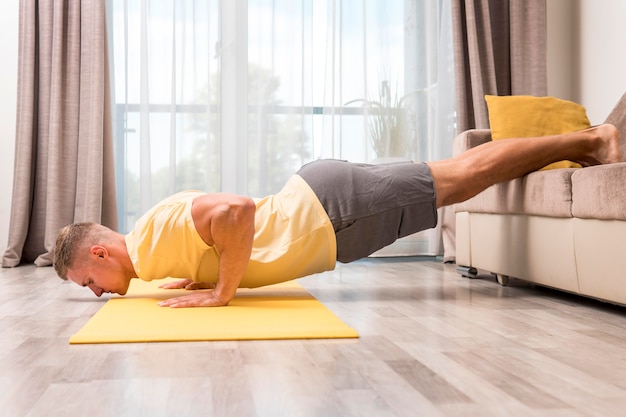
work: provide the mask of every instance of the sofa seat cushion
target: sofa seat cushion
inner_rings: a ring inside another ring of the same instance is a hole
[[[559,170],[538,171],[514,180],[494,185],[472,198],[455,206],[455,212],[463,211],[498,214],[523,214],[554,217],[572,217],[572,192],[571,179],[572,175],[581,169],[557,169]]]
[[[573,196],[572,213],[575,217],[609,220],[626,220],[626,163],[594,166],[578,170],[572,175],[572,192]]]

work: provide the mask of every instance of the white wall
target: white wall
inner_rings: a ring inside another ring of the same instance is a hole
[[[574,57],[575,78],[574,83],[575,87],[574,94],[578,101],[587,107],[588,115],[592,124],[602,123],[606,117],[616,103],[626,90],[626,2],[622,0],[579,0],[577,35],[578,47],[578,53]]]
[[[603,122],[619,99],[626,91],[626,23],[626,0],[547,0],[548,10],[548,94],[577,102],[585,106],[591,123],[596,124]]]
[[[0,217],[0,257],[4,252],[7,244],[12,190],[16,107],[17,69],[18,37],[19,1],[4,1],[0,15],[0,56],[3,62],[0,66],[0,170]]]

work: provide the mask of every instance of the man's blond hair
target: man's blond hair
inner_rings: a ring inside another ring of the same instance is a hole
[[[77,256],[81,252],[86,255],[89,247],[95,244],[103,243],[99,241],[108,233],[109,229],[99,224],[91,222],[84,222],[71,224],[63,228],[59,233],[56,240],[53,265],[59,277],[67,281],[67,272],[75,266],[78,261]]]

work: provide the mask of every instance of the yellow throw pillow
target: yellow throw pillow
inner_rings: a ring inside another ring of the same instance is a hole
[[[586,109],[582,106],[573,102],[552,97],[519,96],[498,96],[486,95],[485,99],[487,103],[491,131],[493,140],[545,136],[583,130],[590,127],[590,123],[586,114]],[[581,168],[580,164],[569,161],[561,161],[546,166],[541,170],[560,168]]]

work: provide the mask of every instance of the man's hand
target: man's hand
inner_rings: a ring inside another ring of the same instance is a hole
[[[179,297],[172,298],[159,302],[158,305],[164,307],[178,308],[189,307],[214,307],[227,305],[230,300],[226,301],[220,299],[214,291],[200,291],[195,293]]]
[[[168,289],[181,289],[192,290],[211,289],[215,289],[215,284],[207,282],[195,282],[189,279],[182,279],[172,282],[170,282],[160,285],[159,288]]]

